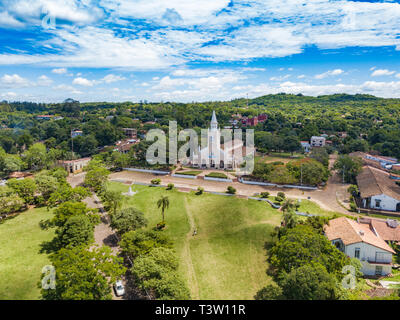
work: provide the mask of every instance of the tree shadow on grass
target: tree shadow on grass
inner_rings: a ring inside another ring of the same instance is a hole
[[[41,220],[39,223],[40,228],[43,230],[47,230],[52,227],[54,227],[54,226],[50,219],[46,219],[48,220]]]
[[[40,248],[39,252],[49,254],[57,252],[61,247],[57,237],[54,237],[53,239],[49,241],[45,241],[40,244]]]

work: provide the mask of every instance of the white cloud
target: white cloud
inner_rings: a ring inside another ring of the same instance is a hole
[[[52,84],[54,82],[51,79],[44,75],[43,75],[39,77],[37,83],[38,86],[48,86]]]
[[[20,28],[24,26],[24,23],[23,23],[16,19],[12,16],[6,11],[2,11],[4,12],[0,12],[0,25],[1,27],[12,28]]]
[[[391,71],[386,69],[378,69],[374,71],[371,75],[372,77],[379,76],[387,76],[392,75],[396,72],[395,71]]]
[[[92,80],[89,80],[85,78],[79,77],[78,77],[74,79],[72,83],[75,84],[83,86],[92,86],[96,83]]]
[[[126,78],[124,77],[112,74],[109,74],[107,75],[103,78],[100,80],[106,83],[111,83],[119,81],[126,80]]]
[[[318,79],[323,79],[330,76],[336,76],[342,74],[344,71],[340,69],[333,69],[335,70],[331,70],[321,74],[316,75],[315,78]]]
[[[290,77],[292,75],[286,74],[288,75],[280,76],[275,77],[277,76],[275,76],[270,78],[271,81],[282,81]]]
[[[26,79],[16,74],[11,75],[5,74],[0,80],[0,84],[2,87],[9,88],[17,88],[26,87],[29,85],[29,81]]]
[[[52,72],[52,73],[59,74],[63,74],[67,73],[67,69],[65,68],[55,68],[57,69],[53,69]]]

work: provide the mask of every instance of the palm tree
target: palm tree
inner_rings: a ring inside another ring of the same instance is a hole
[[[165,223],[165,218],[164,211],[169,207],[170,201],[169,203],[169,198],[166,196],[161,196],[161,198],[157,201],[157,205],[159,209],[161,206],[162,214],[162,222]]]

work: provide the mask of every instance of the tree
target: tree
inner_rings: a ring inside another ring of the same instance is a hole
[[[103,201],[108,209],[111,209],[113,215],[114,214],[115,214],[118,208],[120,208],[122,205],[123,200],[123,196],[121,192],[116,190],[110,190],[106,189],[101,195]]]
[[[359,192],[359,190],[357,185],[350,185],[347,190],[347,192],[351,194],[353,196],[357,195]]]
[[[164,225],[165,221],[165,209],[168,209],[170,202],[169,203],[169,198],[166,196],[162,196],[157,202],[157,207],[160,208],[161,208],[162,216],[162,222]]]
[[[346,256],[334,247],[326,237],[316,232],[312,227],[304,225],[298,225],[293,228],[286,230],[286,234],[281,237],[270,251],[270,255],[269,259],[272,266],[281,272],[286,271],[288,274],[293,268],[297,268],[306,264],[313,262],[319,263],[325,267],[329,273],[341,274],[341,270],[348,260]]]
[[[42,296],[46,300],[112,300],[111,290],[112,284],[126,272],[126,268],[122,264],[122,259],[112,254],[111,248],[104,246],[99,248],[97,247],[90,249],[86,246],[73,247],[63,248],[56,253],[50,256],[50,260],[56,271],[56,284],[55,289],[41,289]]]
[[[68,201],[75,202],[80,202],[90,195],[90,191],[87,189],[83,187],[78,186],[78,187],[73,188],[68,184],[61,184],[56,191],[51,194],[48,200],[48,207],[51,208]]]
[[[334,300],[338,299],[340,291],[339,289],[338,282],[334,275],[329,273],[323,265],[317,263],[312,264],[307,264],[293,269],[288,273],[283,275],[279,283],[282,289],[283,296],[288,300]]]
[[[282,211],[284,212],[293,211],[291,212],[298,210],[298,209],[300,206],[299,202],[293,199],[286,199],[283,203],[281,207]]]
[[[38,170],[43,169],[47,167],[48,163],[47,153],[45,145],[41,143],[36,143],[31,146],[25,154],[25,160],[29,168],[33,170]]]
[[[92,189],[96,192],[99,192],[104,186],[107,181],[110,171],[103,167],[96,167],[94,168],[89,170],[86,175],[85,177],[84,184],[91,188]]]
[[[349,183],[353,183],[356,181],[356,177],[359,175],[362,170],[362,159],[358,157],[351,157],[347,155],[343,155],[338,158],[334,164],[334,169],[337,170],[339,175],[343,176],[344,173],[344,178],[345,182]]]
[[[32,204],[34,201],[34,197],[36,189],[36,185],[34,180],[32,179],[24,179],[20,180],[16,179],[11,179],[7,181],[7,186],[9,187],[17,193],[19,197],[23,199],[26,204]]]
[[[17,195],[13,190],[7,187],[0,187],[0,215],[3,214],[8,214],[18,212],[22,210],[26,207],[25,204],[24,200]]]
[[[283,299],[283,295],[282,290],[279,286],[270,284],[258,291],[256,295],[254,297],[255,300],[281,300]]]
[[[329,155],[326,149],[327,148],[320,147],[322,148],[314,148],[312,149],[310,157],[321,163],[323,166],[327,168],[329,165]]]
[[[130,231],[133,231],[146,226],[147,224],[147,219],[145,218],[143,213],[132,207],[130,208],[126,208],[122,210],[117,211],[116,213],[111,216],[111,228],[117,231],[120,235]]]
[[[74,247],[84,245],[91,244],[94,240],[94,225],[88,217],[84,215],[75,215],[68,218],[65,222],[63,226],[56,231],[58,243],[59,243],[61,247],[74,246]]]
[[[38,190],[41,194],[45,203],[49,199],[52,193],[56,191],[59,187],[59,183],[57,179],[49,174],[47,171],[42,171],[35,176],[35,181],[37,188],[37,192]]]
[[[7,174],[9,174],[13,172],[19,171],[22,169],[23,165],[23,163],[21,159],[18,155],[7,155],[3,160],[3,171]]]
[[[161,247],[160,248],[156,248],[149,253],[138,257],[135,262],[132,272],[140,288],[150,292],[156,299],[167,300],[185,300],[190,299],[190,294],[183,280],[177,271],[179,264],[178,260],[173,250]]]
[[[124,254],[134,259],[139,256],[147,254],[152,250],[158,247],[172,248],[173,243],[165,234],[159,231],[136,230],[124,233],[121,238],[120,246]]]
[[[54,210],[54,216],[51,221],[54,226],[62,227],[65,223],[70,217],[75,216],[82,215],[87,216],[94,225],[100,223],[100,219],[97,213],[97,209],[88,208],[86,204],[81,202],[72,202],[68,201],[63,203]]]

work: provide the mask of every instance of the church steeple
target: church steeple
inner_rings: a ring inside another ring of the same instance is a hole
[[[218,129],[218,122],[216,117],[215,110],[213,110],[213,112],[211,122],[211,126],[210,126],[212,130],[214,130]]]

